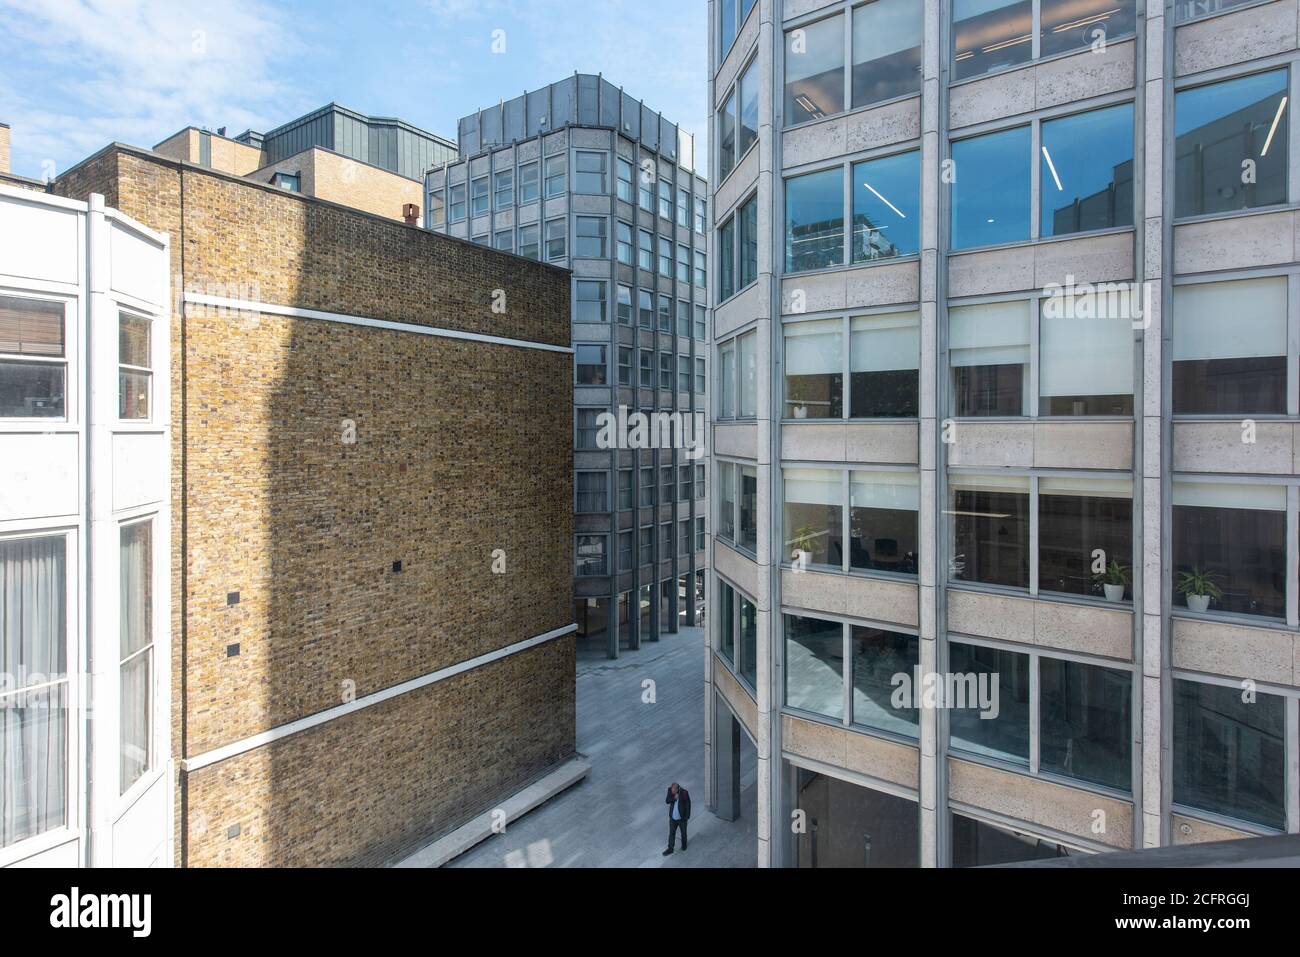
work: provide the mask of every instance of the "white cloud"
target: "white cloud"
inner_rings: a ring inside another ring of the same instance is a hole
[[[61,170],[114,140],[149,147],[186,125],[227,126],[233,136],[247,127],[262,128],[294,114],[283,106],[298,95],[285,89],[274,65],[302,54],[301,43],[279,14],[257,0],[0,0],[0,88],[12,91],[0,107],[0,118],[12,126],[15,171],[39,176],[47,159]],[[264,115],[262,105],[276,103],[275,117]]]

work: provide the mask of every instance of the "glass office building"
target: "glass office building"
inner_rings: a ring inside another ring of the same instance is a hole
[[[706,739],[713,800],[734,778],[734,734],[747,735],[759,752],[758,863],[775,866],[973,866],[1299,831],[1300,815],[1300,257],[1293,242],[1299,189],[1291,111],[1300,77],[1294,3],[1277,0],[835,0],[710,0],[713,357],[710,593]]]
[[[427,173],[427,228],[573,270],[575,590],[578,635],[602,643],[610,656],[701,621],[705,596],[707,471],[703,450],[708,375],[707,184],[695,171],[695,146],[690,134],[601,76],[578,74],[464,117],[459,122],[460,157]],[[506,303],[502,328],[510,324]]]

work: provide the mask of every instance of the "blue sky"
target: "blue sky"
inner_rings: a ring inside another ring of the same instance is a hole
[[[0,0],[0,120],[12,126],[12,171],[39,178],[64,170],[113,140],[149,147],[185,126],[227,127],[232,136],[250,127],[264,131],[332,100],[367,113],[398,117],[454,139],[457,117],[578,71],[602,74],[697,136],[697,158],[706,146],[706,0],[204,0]],[[495,30],[504,30],[505,53],[492,53]]]

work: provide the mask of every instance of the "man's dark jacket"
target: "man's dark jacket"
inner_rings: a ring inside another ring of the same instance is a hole
[[[691,803],[688,791],[684,788],[679,788],[678,796],[681,819],[685,821],[690,819]],[[674,799],[671,789],[669,787],[666,798],[666,803],[668,806],[669,819],[672,820],[672,806]]]

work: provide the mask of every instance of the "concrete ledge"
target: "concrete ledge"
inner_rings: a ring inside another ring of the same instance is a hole
[[[507,824],[520,818],[586,777],[592,768],[586,757],[579,755],[499,804],[497,808],[505,813]],[[492,835],[493,818],[490,812],[482,814],[448,834],[394,864],[398,868],[439,868]]]

